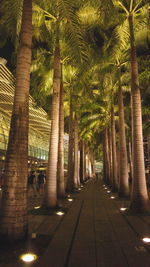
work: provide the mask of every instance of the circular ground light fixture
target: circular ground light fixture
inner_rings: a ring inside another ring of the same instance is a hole
[[[112,199],[115,199],[115,197],[113,196],[109,197]]]
[[[74,200],[72,198],[68,198],[68,201],[71,202]]]
[[[108,194],[112,192],[110,191],[109,189],[107,192]]]
[[[64,212],[59,211],[55,213],[59,216],[63,216],[64,214]]]
[[[126,211],[128,209],[124,207],[123,207],[119,209],[122,211]]]
[[[27,253],[23,254],[19,257],[23,262],[30,263],[36,260],[37,259],[37,255],[36,255],[32,253]]]
[[[35,206],[34,209],[38,209],[42,206]]]

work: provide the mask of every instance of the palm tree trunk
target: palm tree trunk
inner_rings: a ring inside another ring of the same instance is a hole
[[[116,138],[115,123],[114,113],[114,109],[112,106],[111,113],[111,124],[112,140],[112,168],[113,172],[112,179],[112,189],[114,192],[117,191],[118,187],[118,177],[117,172],[118,174],[117,169],[117,161],[116,146]]]
[[[28,125],[29,103],[29,93],[30,77],[31,55],[32,33],[32,0],[24,0],[23,5],[23,10],[21,32],[21,36],[20,45],[17,58],[16,75],[16,84],[11,123],[10,128],[10,132],[7,152],[6,154],[5,171],[4,188],[2,202],[2,213],[0,231],[0,235],[6,240],[13,242],[26,236],[28,230],[27,219],[27,186],[28,164]]]
[[[76,114],[75,113],[74,124],[74,187],[78,187],[80,185],[79,182],[79,176],[78,178],[79,171],[78,166],[79,168],[78,159],[78,122]]]
[[[113,168],[112,164],[113,166],[112,161],[112,134],[110,128],[108,134],[108,139],[109,153],[110,168],[110,181],[109,182],[110,186],[112,186],[112,182],[113,172]]]
[[[149,171],[148,176],[148,184],[150,187],[150,132],[148,135],[148,167]]]
[[[129,24],[130,36],[131,58],[131,90],[133,105],[133,111],[132,109],[133,115],[133,160],[133,170],[134,174],[133,174],[132,193],[130,209],[136,212],[144,212],[150,209],[148,194],[146,184],[145,172],[144,159],[143,143],[142,124],[141,103],[141,99],[139,86],[138,75],[138,65],[137,61],[135,43],[134,39],[133,18],[131,13],[128,18]]]
[[[129,156],[130,170],[130,178],[129,179],[131,183],[133,180],[133,165],[132,152],[131,145],[131,141],[129,141],[128,150],[129,148]]]
[[[73,113],[72,98],[72,94],[70,91],[70,106],[69,123],[69,136],[68,153],[68,173],[67,186],[67,190],[68,192],[72,192],[73,190],[73,171],[74,167],[73,162],[73,139],[74,141],[73,134]]]
[[[62,64],[61,66],[61,79],[60,92],[60,96],[59,113],[59,135],[58,152],[58,159],[57,176],[57,189],[58,197],[64,198],[65,196],[65,189],[64,172],[64,92],[62,76]]]
[[[110,166],[109,155],[108,140],[108,130],[106,127],[104,130],[104,141],[103,141],[104,143],[103,147],[104,159],[104,169],[105,177],[104,181],[108,184],[110,183]]]
[[[84,143],[82,139],[80,142],[80,179],[82,184],[84,181],[84,175],[85,177],[84,172],[84,163],[85,165],[84,158]]]
[[[56,207],[57,203],[57,171],[58,151],[59,130],[59,101],[60,93],[61,73],[60,52],[59,39],[58,34],[59,36],[59,30],[57,34],[54,57],[54,64],[53,85],[52,105],[51,110],[51,123],[50,142],[49,153],[48,166],[47,177],[46,188],[45,203],[48,208],[52,208]]]
[[[122,92],[122,88],[120,82],[120,76],[119,79],[119,90],[118,94],[119,94],[118,98],[119,112],[119,180],[118,195],[121,197],[127,197],[129,194],[129,190],[128,173],[128,168],[127,153],[126,144],[125,127],[124,112],[124,108]]]

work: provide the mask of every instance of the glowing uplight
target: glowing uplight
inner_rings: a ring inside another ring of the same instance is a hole
[[[124,211],[128,209],[124,207],[123,209],[123,207],[119,209],[122,211]]]
[[[83,188],[83,185],[81,185],[81,188]]]
[[[111,196],[111,199],[115,199],[115,197],[113,196]]]
[[[35,206],[34,209],[38,209],[42,206]]]
[[[150,243],[150,238],[148,237],[144,237],[143,239],[142,237],[143,242],[148,243]]]
[[[111,193],[110,189],[109,191],[108,189],[107,193]]]
[[[82,188],[78,188],[79,192],[81,189]]]
[[[67,197],[70,197],[70,195],[67,195]]]
[[[37,259],[37,255],[31,253],[28,253],[21,255],[20,258],[22,261],[27,262],[32,262],[36,260]]]
[[[107,189],[107,187],[104,187],[104,189]]]
[[[60,216],[64,215],[64,212],[58,211],[60,212],[55,213]]]
[[[2,189],[3,188],[0,188],[0,192]]]
[[[69,197],[68,201],[71,202],[74,200],[70,198]]]

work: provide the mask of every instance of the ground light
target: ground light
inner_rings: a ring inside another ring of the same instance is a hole
[[[35,206],[34,209],[38,209],[42,206]]]
[[[78,188],[79,192],[81,189],[82,188]]]
[[[115,197],[113,196],[109,197],[112,199],[115,199]]]
[[[150,243],[150,237],[146,237],[142,238],[142,241],[146,243]]]
[[[64,215],[64,212],[58,211],[60,212],[56,212],[56,214],[60,216]]]
[[[103,188],[107,190],[109,188],[105,187]]]
[[[124,211],[128,209],[124,207],[123,207],[119,209],[122,211]]]
[[[107,192],[108,194],[112,192],[110,191],[109,189]]]
[[[67,195],[67,197],[70,197],[70,195]]]
[[[69,197],[68,201],[71,202],[74,200],[70,198]]]
[[[27,254],[22,254],[19,258],[23,261],[29,263],[35,261],[37,259],[37,255],[36,255],[32,253],[25,253]]]

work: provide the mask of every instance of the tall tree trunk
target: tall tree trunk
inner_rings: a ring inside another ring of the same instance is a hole
[[[112,186],[112,182],[113,172],[113,168],[112,164],[113,166],[112,161],[112,134],[110,128],[108,134],[108,139],[109,153],[110,168],[110,186]]]
[[[129,141],[128,150],[129,148],[129,156],[130,170],[130,176],[129,181],[132,182],[133,180],[133,164],[132,151],[131,146],[132,148],[131,143],[131,141]]]
[[[48,166],[47,177],[46,188],[45,203],[48,208],[52,208],[56,207],[57,203],[57,170],[58,154],[58,150],[59,130],[59,99],[60,93],[61,73],[60,53],[59,38],[59,31],[57,28],[57,33],[54,57],[54,64],[53,85],[52,105],[51,110],[51,123],[50,142],[49,153]]]
[[[117,160],[116,145],[116,138],[115,123],[114,113],[114,109],[112,106],[111,113],[111,124],[112,140],[112,168],[113,172],[112,181],[112,189],[114,192],[117,191],[118,187],[118,177],[117,173],[118,175],[117,166]]]
[[[119,88],[118,97],[119,115],[119,182],[118,193],[120,197],[125,197],[129,196],[129,189],[128,172],[128,166],[127,155],[126,142],[125,129],[124,110],[123,98],[122,91],[121,83],[120,78],[120,74],[119,77]]]
[[[73,159],[73,146],[74,142],[73,131],[73,111],[72,98],[72,94],[70,91],[70,106],[69,123],[69,137],[68,154],[68,172],[67,187],[67,191],[69,192],[73,191],[73,172],[74,168]]]
[[[85,169],[84,171],[84,163],[85,165],[84,156],[84,142],[82,139],[80,142],[80,177],[81,183],[83,183],[85,174],[84,173]]]
[[[104,160],[104,171],[105,169],[104,173],[105,177],[104,181],[108,184],[110,183],[110,166],[109,155],[108,140],[108,130],[106,127],[104,130],[104,137],[103,135],[104,141],[103,140],[104,144],[103,146]]]
[[[133,21],[133,17],[131,13],[128,17],[130,34],[130,38],[131,58],[131,91],[133,104],[133,108],[132,112],[133,116],[133,167],[133,183],[131,200],[130,209],[134,211],[135,212],[141,212],[149,211],[150,207],[147,189],[146,184],[145,172],[144,159],[143,143],[142,124],[141,103],[141,99],[139,86],[138,75],[138,65],[137,61],[135,43],[134,36]]]
[[[150,132],[148,135],[148,171],[149,169],[148,178],[148,184],[150,187]]]
[[[21,32],[21,37],[19,49],[17,58],[16,75],[16,84],[13,108],[11,121],[9,138],[8,147],[6,155],[5,169],[4,188],[2,202],[2,211],[0,231],[0,235],[6,240],[13,242],[26,236],[28,230],[27,219],[27,186],[28,164],[28,125],[29,103],[30,70],[31,62],[31,54],[32,32],[32,0],[24,0],[23,5],[23,10]]]
[[[77,183],[79,183],[79,179],[78,174],[79,176],[79,171],[78,167],[79,169],[78,154],[78,122],[76,114],[75,113],[74,124],[74,185],[76,188],[79,184]]]
[[[59,113],[59,135],[58,152],[58,159],[57,176],[57,187],[58,197],[62,197],[61,198],[65,197],[65,188],[64,171],[64,93],[62,73],[62,64],[61,67],[61,79],[60,92],[60,96]]]

